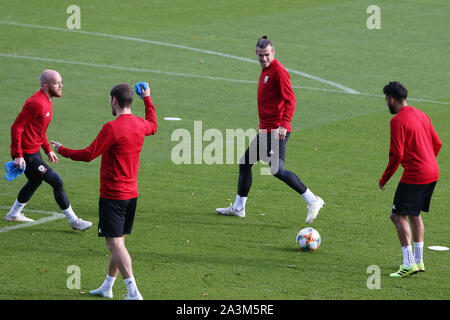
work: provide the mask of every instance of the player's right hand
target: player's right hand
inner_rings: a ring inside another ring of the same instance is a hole
[[[20,158],[15,158],[14,160],[14,164],[21,170],[23,169],[25,165],[25,161],[23,157],[18,157]]]
[[[51,142],[50,140],[50,143],[55,151],[58,153],[59,153],[59,149],[62,145],[61,143],[57,142],[52,140]]]

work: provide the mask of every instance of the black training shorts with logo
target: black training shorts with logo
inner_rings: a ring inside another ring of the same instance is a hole
[[[124,200],[116,200],[101,198],[99,200],[99,213],[98,236],[101,237],[121,237],[125,234],[130,234],[132,230],[137,202],[137,198],[135,198]]]
[[[404,215],[411,215],[416,216],[420,215],[420,211],[429,212],[430,204],[433,192],[436,185],[437,181],[427,184],[408,184],[400,182],[397,188],[394,198],[392,213]]]

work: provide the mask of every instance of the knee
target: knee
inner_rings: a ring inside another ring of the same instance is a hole
[[[124,248],[124,241],[123,237],[107,237],[106,240],[106,244],[108,248],[111,253],[117,252]]]
[[[412,224],[416,226],[422,225],[423,228],[423,221],[421,216],[420,215],[416,216],[411,215],[410,217],[409,215],[409,218]]]
[[[52,185],[53,189],[57,192],[59,193],[61,192],[65,192],[64,189],[63,182],[60,178],[56,180]]]
[[[403,216],[399,214],[395,213],[391,213],[390,218],[390,219],[394,224],[398,223],[402,220]]]
[[[285,172],[282,161],[272,161],[274,162],[270,162],[270,170],[272,175],[280,179],[284,176],[284,172]]]
[[[271,174],[275,177],[279,179],[281,179],[283,175],[283,171],[279,168],[275,168],[271,167],[270,170],[271,168]]]
[[[37,189],[38,189],[42,182],[41,180],[29,180],[25,185],[20,191],[17,198],[19,202],[24,203],[28,202],[28,201]]]
[[[395,223],[396,220],[397,222],[397,218],[395,213],[391,213],[390,218],[391,221]]]
[[[61,178],[58,174],[53,174],[48,180],[48,182],[54,189],[58,190],[63,189],[63,182]]]
[[[27,183],[29,187],[35,190],[36,189],[42,184],[42,180],[31,180]]]
[[[242,172],[246,172],[250,170],[251,170],[252,165],[246,163],[242,163],[240,164],[239,165],[239,171]]]

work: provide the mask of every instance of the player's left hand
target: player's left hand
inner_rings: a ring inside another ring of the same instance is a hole
[[[287,132],[287,129],[283,127],[280,126],[278,129],[278,136],[280,140],[284,140],[286,136]]]
[[[144,89],[141,84],[142,93],[143,97],[151,96],[150,95],[151,92],[148,82],[145,82],[146,86]]]
[[[56,154],[52,151],[50,151],[47,155],[50,163],[54,164],[58,162],[58,158]]]
[[[385,190],[385,186],[380,183],[382,182],[379,182],[379,188],[384,191]]]

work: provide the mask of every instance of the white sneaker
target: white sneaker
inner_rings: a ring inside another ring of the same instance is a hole
[[[77,230],[84,231],[88,229],[92,226],[92,222],[82,220],[81,218],[78,218],[75,222],[71,224],[73,230]]]
[[[127,300],[143,300],[143,298],[139,291],[137,290],[136,289],[135,295],[131,295],[128,293],[125,297],[124,299]]]
[[[230,206],[226,208],[216,208],[216,212],[221,215],[225,215],[234,216],[242,218],[245,217],[246,213],[245,212],[245,208],[239,211],[234,209],[232,203],[230,203]]]
[[[307,206],[308,213],[307,214],[306,220],[306,224],[308,224],[312,223],[314,219],[316,219],[320,209],[322,208],[325,203],[324,203],[323,199],[317,196],[318,200],[308,205]]]
[[[22,213],[20,213],[20,214],[16,216],[12,216],[8,214],[5,216],[5,220],[8,221],[15,221],[26,222],[30,222],[34,221],[34,220],[27,217]]]
[[[112,288],[108,289],[110,290],[103,290],[100,286],[100,288],[93,290],[92,289],[89,293],[92,295],[98,296],[106,298],[113,298],[113,295]]]

